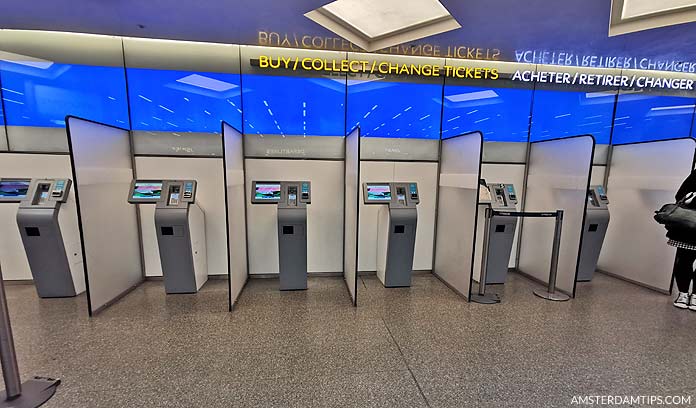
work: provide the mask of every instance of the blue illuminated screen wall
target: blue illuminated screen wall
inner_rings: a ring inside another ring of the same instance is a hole
[[[65,115],[73,115],[120,127],[128,127],[128,111],[124,70],[122,67],[109,67],[54,63],[49,61],[0,61],[0,80],[3,90],[2,94],[5,110],[7,125],[14,126],[65,127]]]
[[[343,136],[345,131],[345,78],[310,78],[256,75],[243,75],[244,111],[244,134],[273,134],[287,136]]]
[[[692,127],[696,99],[691,98],[671,96],[660,96],[635,93],[633,94],[623,94],[619,95],[614,126],[613,144],[620,144],[644,141],[648,141],[687,137],[692,134]]]
[[[527,142],[532,95],[532,91],[524,89],[492,88],[487,88],[446,85],[444,92],[444,103],[442,129],[442,138],[446,138],[475,131],[482,131],[485,141],[508,142]]]
[[[361,126],[361,135],[367,137],[383,137],[439,139],[440,135],[440,129],[442,85],[434,84],[400,83],[386,81],[378,79],[373,81],[349,80],[348,85],[348,129],[352,129],[356,126]]]
[[[590,134],[594,137],[597,144],[609,144],[611,135],[612,120],[615,98],[615,92],[585,92],[542,90],[536,90],[534,94],[531,137],[530,141],[539,141],[570,136]]]
[[[132,121],[134,130],[166,131],[175,132],[220,132],[222,120],[235,127],[240,129],[242,116],[240,78],[239,74],[129,68],[127,70]]]

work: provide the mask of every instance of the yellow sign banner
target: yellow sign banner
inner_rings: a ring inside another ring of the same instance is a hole
[[[304,71],[346,73],[366,73],[384,75],[400,75],[434,77],[447,77],[465,79],[479,79],[496,80],[500,77],[498,70],[494,68],[478,67],[464,67],[444,66],[432,64],[399,63],[390,61],[366,60],[332,59],[309,57],[277,57],[262,55],[259,59],[259,67],[263,69],[279,69],[295,71]]]

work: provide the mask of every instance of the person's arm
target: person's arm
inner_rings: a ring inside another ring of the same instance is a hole
[[[676,200],[678,201],[685,197],[688,193],[696,191],[696,169],[686,178],[680,187],[675,196]]]

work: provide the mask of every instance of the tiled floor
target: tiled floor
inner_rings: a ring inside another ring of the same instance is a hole
[[[696,405],[696,313],[674,309],[667,297],[599,274],[592,283],[579,284],[578,299],[563,303],[549,302],[532,296],[533,283],[513,274],[504,288],[504,303],[497,305],[467,304],[431,275],[416,275],[412,288],[384,289],[374,276],[361,278],[358,309],[352,307],[342,278],[310,278],[307,292],[278,292],[276,280],[250,280],[233,314],[227,312],[227,281],[210,281],[198,295],[165,296],[161,282],[147,282],[111,308],[89,320],[84,299],[38,300],[32,286],[6,286],[20,366],[23,375],[59,376],[64,381],[47,407],[377,407],[533,407],[570,406],[572,395],[692,395]]]

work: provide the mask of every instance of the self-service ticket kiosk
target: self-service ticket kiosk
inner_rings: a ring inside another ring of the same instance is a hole
[[[75,296],[85,290],[82,278],[82,262],[80,242],[67,242],[61,230],[61,205],[67,201],[72,181],[68,179],[0,179],[0,202],[20,202],[16,218],[22,241],[38,295],[43,298]]]
[[[411,282],[417,225],[419,197],[417,183],[413,182],[401,183],[365,183],[363,187],[364,204],[383,204],[378,213],[377,238],[377,276],[385,287],[406,287],[411,286]]]
[[[251,204],[277,204],[277,220],[280,290],[307,290],[307,204],[311,204],[311,185],[309,181],[286,182],[252,181]]]
[[[593,186],[588,190],[587,201],[587,209],[585,217],[583,236],[581,246],[577,280],[580,281],[591,281],[596,269],[601,250],[608,227],[610,216],[608,207],[609,201],[603,187],[601,186]]]
[[[489,206],[495,211],[517,211],[518,199],[515,190],[514,185],[501,183],[486,183],[482,180],[479,197],[480,206],[477,239],[477,249],[483,244],[484,234],[488,233],[489,245],[488,251],[477,251],[477,253],[486,253],[488,258],[486,265],[486,284],[504,284],[506,277],[518,220],[516,216],[495,215],[491,218],[488,232],[483,231],[484,225],[485,207]],[[476,269],[475,273],[479,274],[480,270]]]
[[[166,294],[196,293],[208,279],[204,211],[195,203],[197,182],[193,180],[134,180],[131,185],[128,202],[135,204],[156,204],[154,219]]]

